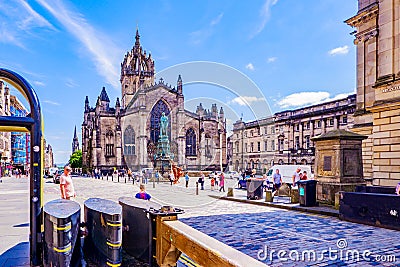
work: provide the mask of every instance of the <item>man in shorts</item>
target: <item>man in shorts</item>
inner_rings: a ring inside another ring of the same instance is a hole
[[[60,183],[61,197],[62,199],[73,200],[76,196],[76,195],[73,184],[71,175],[69,174],[73,171],[72,170],[70,166],[65,166],[64,168],[64,172],[60,177]]]

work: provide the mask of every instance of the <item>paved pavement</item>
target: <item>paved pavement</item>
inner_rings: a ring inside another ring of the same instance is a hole
[[[171,186],[167,183],[156,184],[154,189],[151,183],[147,185],[147,190],[156,201],[185,209],[185,213],[180,216],[181,220],[195,228],[239,250],[272,266],[400,266],[400,247],[399,232],[395,231],[341,221],[337,218],[303,213],[279,209],[272,207],[214,199],[225,194],[210,190],[208,179],[205,190],[199,190],[199,195],[196,195],[195,179],[191,179],[189,188],[185,188],[182,180],[180,184]],[[27,266],[29,224],[28,190],[29,184],[27,179],[3,178],[3,183],[0,183],[0,248],[0,266]],[[76,200],[82,205],[85,200],[91,197],[99,197],[116,201],[122,196],[133,196],[138,190],[137,184],[125,184],[123,179],[120,183],[115,182],[88,178],[74,178],[74,184],[78,195]],[[338,244],[342,254],[356,249],[360,254],[360,262],[352,259],[347,260],[339,254],[335,260],[335,255],[322,254],[323,249],[331,250],[338,249]],[[47,180],[44,190],[44,202],[59,198],[59,186]],[[376,256],[385,256],[387,261],[392,256],[396,257],[396,261],[388,262],[379,261],[367,262],[361,257],[364,250],[372,251],[369,257]],[[294,261],[298,252],[300,260],[303,253],[311,253],[313,249],[320,261]],[[235,190],[234,195],[245,198],[245,190]],[[286,255],[280,255],[276,251],[281,249]],[[227,183],[231,185],[236,181],[227,179]],[[286,261],[282,257],[288,257],[290,252],[291,258]],[[276,250],[271,254],[271,248]]]

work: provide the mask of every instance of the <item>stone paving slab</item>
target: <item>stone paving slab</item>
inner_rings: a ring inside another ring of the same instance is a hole
[[[335,248],[338,238],[345,238],[349,249],[370,250],[375,254],[396,255],[397,262],[380,262],[325,260],[317,263],[301,262],[287,262],[277,259],[276,253],[273,258],[272,266],[400,266],[400,254],[399,232],[390,230],[341,221],[333,217],[315,215],[288,210],[279,209],[275,207],[216,199],[226,194],[211,190],[207,179],[205,190],[199,190],[199,196],[195,194],[196,189],[195,185],[196,179],[191,179],[189,188],[185,188],[182,179],[179,184],[171,186],[165,183],[157,185],[153,188],[151,183],[147,185],[147,190],[155,200],[177,207],[185,209],[185,213],[180,216],[180,220],[253,257],[257,257],[258,251],[266,247],[271,248],[288,249],[321,249],[330,247]],[[28,258],[29,212],[28,200],[29,184],[27,179],[4,178],[3,183],[0,183],[0,201],[6,205],[0,205],[0,266],[28,266],[25,262]],[[76,201],[80,203],[83,211],[83,202],[90,197],[99,197],[115,201],[122,196],[132,196],[139,190],[137,185],[85,178],[73,178],[75,187],[78,195]],[[44,185],[44,203],[60,198],[59,185],[54,184],[48,179]],[[245,190],[235,190],[234,195],[245,194]],[[236,180],[227,181],[228,186],[235,186]]]
[[[215,216],[204,216],[180,219],[185,223],[244,253],[272,266],[396,266],[400,266],[400,233],[397,231],[352,223],[326,216],[305,214],[286,210],[278,210],[272,212],[253,214],[227,214]],[[346,253],[352,252],[362,254],[367,250],[371,252],[368,259],[377,259],[373,257],[393,257],[394,261],[386,262],[377,260],[369,261],[361,256],[352,259],[351,255],[346,259]],[[316,253],[316,261],[306,255],[312,252]],[[279,250],[286,254],[281,257],[277,256]],[[333,252],[329,258],[329,248]],[[323,250],[327,250],[323,256]],[[288,256],[292,253],[292,259]]]

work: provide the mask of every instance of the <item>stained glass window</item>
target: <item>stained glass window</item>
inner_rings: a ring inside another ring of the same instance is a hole
[[[127,155],[135,155],[135,133],[133,128],[130,125],[125,129],[124,134],[124,154]]]
[[[151,141],[155,144],[158,142],[160,131],[160,116],[161,118],[163,111],[165,114],[169,119],[168,130],[168,135],[170,139],[171,125],[170,112],[167,106],[164,101],[160,100],[154,105],[154,106],[151,112],[150,125],[150,137]]]
[[[196,156],[196,135],[194,130],[192,129],[194,128],[189,128],[186,133],[186,155],[189,156]]]

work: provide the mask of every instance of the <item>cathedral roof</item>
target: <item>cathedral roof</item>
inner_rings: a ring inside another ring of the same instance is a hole
[[[100,100],[103,101],[110,102],[109,98],[105,89],[105,87],[103,87],[100,95]]]

